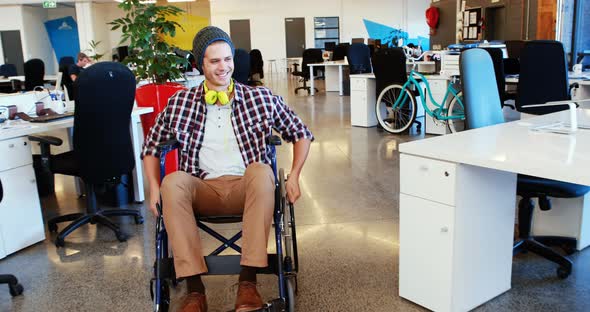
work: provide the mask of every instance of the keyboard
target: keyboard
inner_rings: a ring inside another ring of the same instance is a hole
[[[74,116],[74,112],[69,112],[62,114],[56,114],[48,115],[33,117],[28,115],[20,112],[16,114],[16,115],[23,120],[31,122],[37,122],[41,123],[54,121],[59,120],[65,118]]]

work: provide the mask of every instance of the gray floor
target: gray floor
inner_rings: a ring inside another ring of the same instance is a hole
[[[397,149],[398,143],[424,137],[419,134],[396,136],[371,128],[350,127],[350,97],[321,91],[314,97],[293,94],[293,81],[282,75],[267,76],[267,83],[278,94],[282,95],[311,128],[316,137],[301,178],[302,197],[295,206],[301,265],[297,303],[298,311],[420,311],[424,309],[398,296],[398,225],[399,159]],[[153,263],[154,220],[142,204],[132,205],[146,214],[146,224],[137,226],[131,219],[123,218],[119,220],[131,237],[126,243],[119,243],[109,229],[87,226],[68,236],[66,248],[56,249],[52,242],[54,235],[47,232],[47,240],[11,255],[0,262],[0,273],[15,273],[26,289],[22,296],[11,298],[5,286],[0,287],[0,311],[149,311],[151,307],[148,287]],[[556,279],[554,265],[530,255],[519,255],[514,260],[511,290],[476,309],[480,311],[590,311],[590,250],[573,255],[574,273],[566,280]],[[42,198],[44,218],[67,212],[74,212],[84,207],[83,201],[76,198],[71,178],[59,177],[55,197]],[[234,303],[236,277],[205,277],[210,311],[229,311]],[[276,277],[259,277],[263,298],[270,299],[277,295]],[[291,146],[282,146],[279,152],[280,166],[290,168]],[[185,291],[182,283],[174,295],[179,296]],[[234,226],[224,226],[220,232],[229,233]],[[473,246],[474,253],[487,246]],[[213,246],[213,242],[207,239],[207,245]],[[432,261],[436,263],[436,255],[432,255]]]

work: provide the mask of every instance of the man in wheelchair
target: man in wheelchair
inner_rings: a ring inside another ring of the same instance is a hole
[[[205,76],[205,81],[199,86],[177,93],[169,99],[167,107],[158,115],[155,123],[146,137],[142,154],[146,174],[150,189],[150,210],[158,216],[156,205],[162,197],[164,222],[174,257],[174,265],[177,278],[186,280],[188,292],[180,305],[179,311],[207,311],[205,288],[200,276],[208,271],[203,256],[195,215],[242,215],[242,240],[241,269],[235,306],[236,311],[254,311],[264,306],[256,287],[256,269],[267,266],[267,242],[273,217],[275,180],[266,146],[266,138],[270,136],[273,129],[279,132],[284,140],[293,142],[293,161],[291,171],[285,185],[288,200],[294,203],[300,195],[299,176],[309,150],[313,135],[296,114],[286,105],[281,97],[273,95],[268,88],[246,86],[232,80],[234,47],[229,36],[220,28],[209,26],[198,32],[193,41],[193,50],[198,68]],[[174,138],[179,142],[180,159],[179,170],[166,176],[160,185],[159,181],[160,173],[158,144]]]

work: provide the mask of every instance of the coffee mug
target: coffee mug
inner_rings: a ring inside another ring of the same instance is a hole
[[[582,64],[576,64],[572,67],[574,73],[578,74],[582,73]]]
[[[59,100],[52,100],[54,101],[50,101],[49,108],[51,109],[55,112],[59,114],[63,114],[65,111],[65,105],[63,101]]]

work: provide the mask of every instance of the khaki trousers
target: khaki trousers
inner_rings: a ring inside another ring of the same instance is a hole
[[[182,171],[178,171],[166,176],[162,182],[161,189],[164,221],[173,253],[175,269],[177,278],[201,274],[208,271],[204,260],[199,232],[196,222],[196,215],[208,216],[231,215],[243,214],[241,265],[256,267],[267,267],[267,243],[274,210],[274,175],[270,166],[262,163],[252,163],[246,169],[244,176],[227,176],[206,180],[201,179]]]

